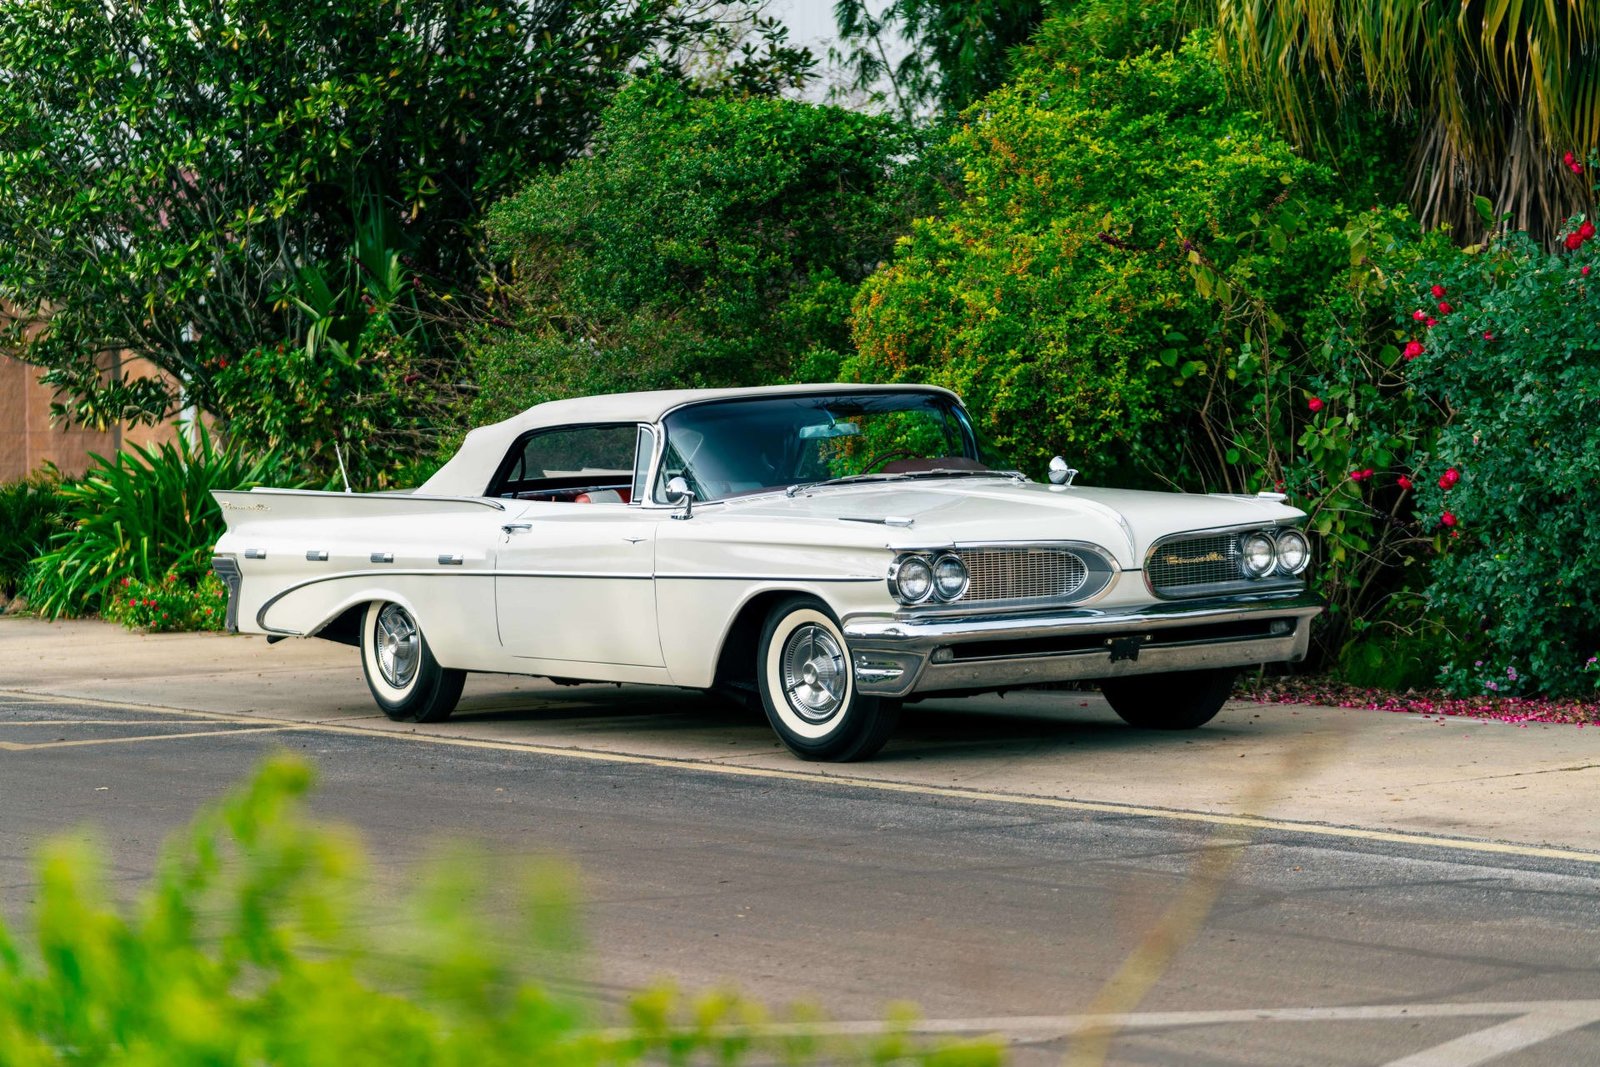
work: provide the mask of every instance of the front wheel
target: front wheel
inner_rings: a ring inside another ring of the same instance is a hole
[[[434,657],[420,628],[405,606],[390,602],[372,602],[363,616],[360,644],[364,674],[376,703],[390,719],[405,722],[437,722],[448,718],[458,702],[464,685],[466,671],[443,668]]]
[[[809,597],[793,597],[777,605],[767,618],[759,645],[757,671],[762,706],[775,732],[794,754],[806,760],[851,761],[870,757],[886,743],[898,720],[900,701],[862,695],[855,686],[854,669],[840,626],[822,603]]]
[[[1223,668],[1165,673],[1104,680],[1101,684],[1101,691],[1115,712],[1129,725],[1143,729],[1175,730],[1194,729],[1210,721],[1221,709],[1231,694],[1237,669]]]

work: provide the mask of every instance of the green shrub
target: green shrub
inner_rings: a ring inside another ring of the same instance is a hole
[[[152,632],[197,631],[219,631],[224,630],[228,596],[226,586],[212,574],[207,574],[194,581],[185,581],[170,571],[160,582],[150,583],[125,577],[113,586],[111,594],[103,601],[101,611],[105,618],[131,629],[141,629]]]
[[[136,446],[109,459],[96,455],[82,481],[60,488],[68,530],[52,537],[50,549],[39,556],[30,568],[27,591],[32,607],[51,617],[69,616],[99,609],[123,577],[149,585],[159,583],[171,572],[179,582],[193,582],[208,571],[212,547],[225,529],[220,510],[210,492],[246,488],[272,481],[276,468],[271,458],[250,458],[237,443],[220,446],[202,424],[192,445],[181,433],[176,441],[153,448]]]
[[[0,595],[13,596],[21,589],[33,558],[45,550],[52,535],[66,529],[60,479],[52,469],[19,481],[0,485]]]
[[[1415,385],[1451,414],[1434,447],[1417,455],[1414,473],[1420,522],[1439,554],[1429,567],[1428,603],[1455,632],[1459,642],[1441,649],[1445,680],[1455,691],[1563,695],[1600,691],[1595,657],[1600,656],[1600,526],[1591,514],[1600,480],[1600,322],[1595,313],[1600,262],[1581,216],[1568,225],[1575,237],[1552,253],[1518,232],[1481,250],[1445,250],[1423,261],[1410,273],[1397,318],[1422,351],[1408,366]],[[1437,321],[1431,328],[1411,317],[1419,311]]]
[[[555,397],[638,388],[769,383],[797,374],[831,379],[849,342],[847,321],[855,286],[890,252],[895,235],[927,202],[932,187],[919,167],[901,161],[916,146],[909,132],[889,120],[837,108],[776,99],[691,96],[672,83],[646,78],[627,87],[604,112],[594,150],[497,205],[490,217],[491,235],[513,270],[497,321],[488,323],[473,363],[479,392],[469,415],[475,425]]]
[[[867,280],[855,302],[853,326],[859,353],[845,368],[856,379],[927,381],[955,388],[971,402],[989,436],[1018,464],[1033,470],[1058,451],[1096,480],[1217,489],[1255,489],[1282,479],[1283,443],[1292,440],[1293,363],[1305,347],[1306,317],[1329,279],[1347,264],[1349,249],[1330,171],[1303,160],[1254,115],[1230,101],[1208,37],[1198,30],[1175,52],[1150,51],[1125,60],[1077,51],[1076,36],[1056,32],[1051,23],[1014,81],[972,107],[952,144],[965,178],[964,197],[943,216],[918,220],[888,267]]]
[[[560,993],[577,948],[571,876],[548,866],[525,879],[515,920],[492,922],[482,912],[487,886],[471,856],[459,855],[424,883],[405,910],[410,920],[382,923],[383,945],[370,940],[375,925],[353,913],[373,897],[362,876],[358,847],[348,835],[308,821],[303,804],[312,776],[306,763],[280,756],[168,843],[152,882],[130,907],[111,902],[101,862],[82,841],[59,841],[42,852],[33,926],[38,950],[25,954],[0,924],[0,1061],[11,1067],[77,1064],[183,1067],[265,1064],[284,1067],[565,1065],[776,1062],[995,1064],[1000,1051],[987,1043],[918,1049],[900,1032],[861,1042],[824,1041],[799,1031],[763,1033],[764,1012],[734,995],[713,995],[692,1001],[660,988],[633,997],[621,1025],[603,1030],[579,1002]]]

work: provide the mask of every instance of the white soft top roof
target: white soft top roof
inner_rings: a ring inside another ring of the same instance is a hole
[[[672,410],[689,404],[729,399],[757,399],[790,395],[847,394],[912,391],[938,393],[957,399],[956,395],[940,387],[911,385],[802,384],[798,385],[713,389],[687,389],[621,393],[560,400],[538,405],[501,422],[470,431],[455,456],[414,492],[420,495],[475,496],[483,494],[500,463],[516,439],[531,430],[570,425],[605,423],[657,423]]]

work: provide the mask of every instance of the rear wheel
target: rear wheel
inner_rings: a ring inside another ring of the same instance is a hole
[[[448,717],[458,703],[464,684],[466,671],[444,668],[438,664],[413,616],[404,606],[391,602],[372,602],[363,616],[360,647],[364,674],[375,701],[390,719],[406,722],[438,722]]]
[[[1165,673],[1104,680],[1100,685],[1102,693],[1118,715],[1130,725],[1145,729],[1174,730],[1195,729],[1215,717],[1231,694],[1237,670],[1232,668]]]
[[[763,707],[777,735],[794,754],[806,760],[851,761],[870,757],[885,744],[898,722],[900,701],[862,695],[856,688],[853,667],[840,626],[823,603],[808,597],[793,597],[777,605],[767,618],[758,648],[757,678]]]

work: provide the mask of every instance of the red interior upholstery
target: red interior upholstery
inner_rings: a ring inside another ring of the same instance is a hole
[[[576,503],[613,502],[631,503],[631,489],[625,487],[613,490],[596,490],[592,492],[584,492],[577,494],[572,500]]]

